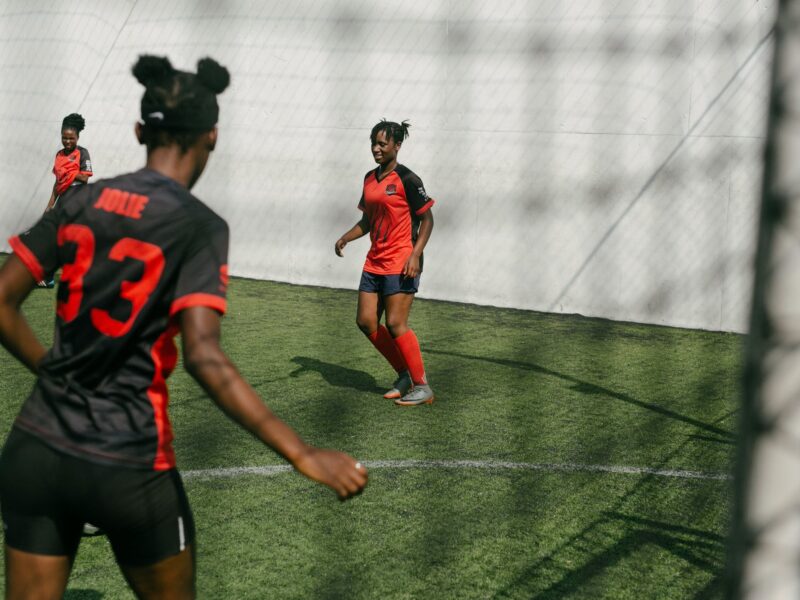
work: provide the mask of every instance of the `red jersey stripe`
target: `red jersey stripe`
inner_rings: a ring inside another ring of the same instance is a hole
[[[177,362],[177,349],[173,340],[178,330],[177,325],[171,324],[159,337],[153,345],[151,352],[154,369],[153,381],[147,391],[147,395],[153,409],[154,419],[158,435],[158,445],[153,465],[154,471],[168,470],[176,466],[176,462],[172,442],[174,436],[169,419],[167,410],[169,397],[166,380],[174,369]]]
[[[435,202],[435,200],[431,199],[426,204],[415,212],[417,216],[421,215],[430,209]]]
[[[37,282],[44,280],[44,270],[39,261],[33,253],[22,241],[18,236],[14,236],[7,241],[12,249],[28,270]]]
[[[222,314],[226,313],[226,299],[222,297],[211,294],[201,293],[193,293],[174,300],[170,308],[169,315],[173,316],[182,310],[190,307],[203,306],[216,310]]]

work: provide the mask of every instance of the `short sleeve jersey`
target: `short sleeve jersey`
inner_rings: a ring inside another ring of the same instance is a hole
[[[434,200],[428,197],[421,179],[407,167],[398,164],[395,169],[379,178],[379,169],[372,170],[365,175],[362,196],[358,206],[369,218],[371,244],[364,266],[364,271],[379,275],[400,274],[413,249],[417,237],[421,216],[434,205]]]
[[[71,186],[78,183],[74,178],[79,174],[90,176],[93,175],[91,161],[88,150],[78,145],[71,153],[67,154],[62,150],[58,151],[56,155],[53,168],[53,172],[56,177],[56,194],[61,195]]]
[[[224,314],[226,307],[228,228],[226,222],[174,180],[147,168],[137,172],[76,188],[68,203],[60,204],[26,232],[8,240],[14,252],[37,281],[61,267],[62,274],[57,293],[54,345],[41,362],[38,380],[14,424],[59,450],[96,462],[163,471],[175,466],[166,381],[176,364],[177,350],[173,339],[178,331],[176,315],[185,308],[203,305]]]

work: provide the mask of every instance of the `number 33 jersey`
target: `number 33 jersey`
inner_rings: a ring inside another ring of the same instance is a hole
[[[47,278],[59,268],[63,269],[57,293],[54,343],[40,365],[39,378],[14,424],[61,451],[93,461],[146,469],[165,470],[175,466],[172,429],[167,413],[168,396],[166,380],[176,365],[177,314],[183,309],[203,305],[224,314],[226,307],[228,227],[225,221],[175,181],[148,168],[78,188],[28,231],[8,240],[14,252],[37,281]]]

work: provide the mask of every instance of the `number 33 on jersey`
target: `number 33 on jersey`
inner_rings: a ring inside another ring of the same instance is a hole
[[[37,388],[21,412],[17,425],[40,433],[61,449],[73,454],[77,444],[112,462],[159,469],[174,467],[171,428],[166,413],[167,398],[165,381],[176,364],[177,354],[172,337],[178,332],[174,317],[183,309],[201,305],[222,313],[226,310],[228,227],[225,221],[176,182],[150,169],[144,170],[73,189],[30,230],[9,240],[12,248],[37,282],[62,268],[57,300],[55,343],[42,362]],[[88,414],[81,396],[89,394],[109,399],[101,414]],[[104,430],[126,430],[129,436],[103,436]],[[43,418],[45,410],[58,413],[58,419]],[[64,402],[53,402],[54,396]]]

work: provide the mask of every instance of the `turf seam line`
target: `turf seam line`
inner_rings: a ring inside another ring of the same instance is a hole
[[[677,469],[666,469],[617,465],[599,465],[568,463],[533,463],[498,461],[458,460],[373,460],[375,461],[361,461],[368,469],[469,469],[502,470],[520,470],[554,472],[582,472],[627,475],[643,475],[687,479],[728,481],[732,479],[731,474],[715,472],[705,472]],[[182,471],[182,476],[187,479],[218,478],[225,478],[249,475],[275,475],[292,471],[291,465],[268,465],[264,466],[218,468]]]

